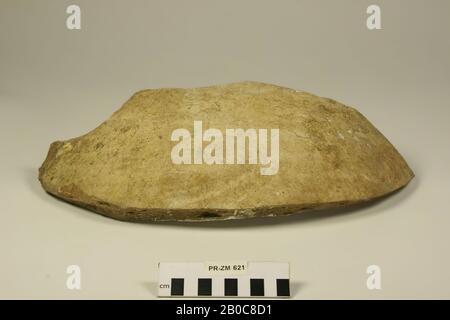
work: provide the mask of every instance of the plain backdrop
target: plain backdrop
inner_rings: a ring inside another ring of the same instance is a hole
[[[1,0],[0,5],[0,192],[1,196],[0,235],[0,298],[156,298],[157,266],[158,261],[266,260],[290,261],[294,299],[364,298],[450,298],[449,215],[450,195],[450,127],[450,2],[445,0],[345,1],[322,0],[244,1],[193,0],[189,1],[48,0],[36,1]],[[115,221],[57,200],[44,192],[37,179],[37,171],[46,156],[50,142],[79,136],[94,128],[111,115],[135,91],[146,88],[206,86],[244,80],[267,82],[330,97],[357,108],[398,148],[416,174],[416,178],[406,188],[382,201],[354,208],[301,214],[286,218],[199,224],[134,224]],[[80,265],[82,274],[82,289],[73,291],[66,289],[66,267],[73,264]],[[366,28],[367,8],[373,2],[381,6],[382,30],[371,30]],[[66,25],[66,7],[72,4],[81,6],[81,30],[67,30]],[[381,267],[382,290],[368,290],[366,268],[374,264]]]

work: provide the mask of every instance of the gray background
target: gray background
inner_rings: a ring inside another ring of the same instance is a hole
[[[0,123],[1,142],[0,191],[2,199],[0,230],[0,298],[155,298],[158,261],[251,260],[279,260],[291,262],[294,298],[450,298],[449,216],[450,164],[449,136],[450,96],[450,1],[444,1],[234,1],[201,0],[187,1],[2,1],[0,5]],[[118,222],[56,200],[43,191],[37,179],[37,170],[45,157],[51,142],[81,135],[100,124],[135,91],[146,88],[203,86],[251,79],[272,83],[327,96],[356,107],[381,130],[403,155],[417,175],[408,187],[381,202],[344,211],[331,210],[272,220],[241,221],[200,225],[154,224],[143,225]],[[70,31],[65,28],[66,7],[74,2],[82,8],[82,31]],[[365,24],[367,5],[378,3],[382,10],[382,30],[368,31]],[[66,266],[77,263],[82,269],[82,291],[66,290]],[[378,264],[382,271],[382,290],[372,292],[366,288],[366,266]]]

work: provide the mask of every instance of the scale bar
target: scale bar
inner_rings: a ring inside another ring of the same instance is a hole
[[[160,278],[158,295],[164,297],[260,297],[290,297],[289,264],[276,262],[247,262],[247,267],[245,272],[236,272],[235,274],[230,270],[217,274],[205,271],[205,263],[160,263]]]

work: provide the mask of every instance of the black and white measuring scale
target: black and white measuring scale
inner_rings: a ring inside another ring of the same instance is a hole
[[[267,297],[290,297],[290,290],[289,263],[285,262],[258,262],[234,261],[232,262],[184,262],[180,263],[172,262],[163,262],[159,263],[159,275],[158,296],[163,297]]]

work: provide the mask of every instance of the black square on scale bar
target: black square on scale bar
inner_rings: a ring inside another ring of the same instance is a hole
[[[210,278],[199,278],[198,281],[198,295],[201,296],[211,296],[212,294],[212,279]]]
[[[224,279],[224,286],[225,290],[224,295],[227,296],[237,296],[238,294],[238,282],[236,278],[228,278]]]
[[[277,292],[277,296],[284,296],[288,297],[290,296],[290,292],[289,279],[276,279]]]
[[[184,294],[184,278],[172,278],[171,281],[171,295],[174,296],[183,296]]]
[[[250,279],[250,295],[253,296],[264,296],[264,279]]]

